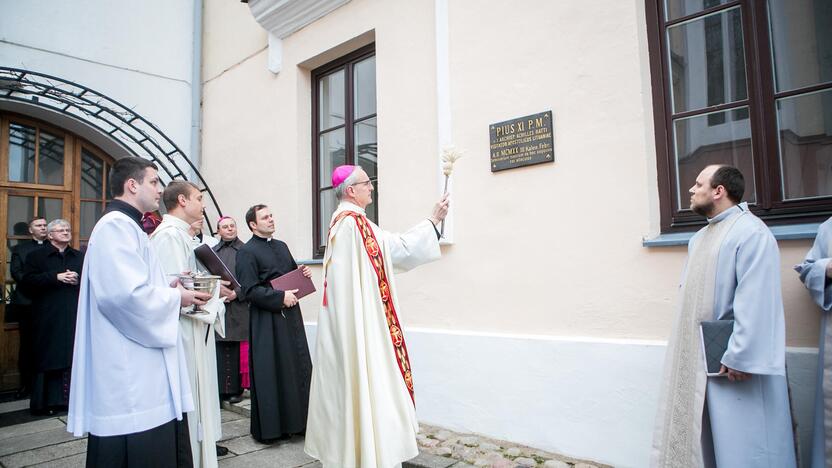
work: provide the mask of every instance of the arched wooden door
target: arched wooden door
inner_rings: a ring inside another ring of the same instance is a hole
[[[83,138],[46,123],[14,114],[0,113],[0,246],[0,260],[4,266],[0,272],[0,281],[4,286],[0,292],[0,391],[16,389],[20,386],[20,377],[17,366],[20,343],[18,319],[7,306],[16,285],[10,274],[11,249],[19,242],[29,239],[28,222],[35,216],[43,216],[49,221],[58,218],[66,219],[71,223],[73,238],[72,245],[76,248],[83,248],[109,197],[106,181],[109,166],[114,160]]]

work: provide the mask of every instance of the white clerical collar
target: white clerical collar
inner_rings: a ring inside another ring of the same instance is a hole
[[[176,228],[185,231],[190,237],[190,225],[185,221],[175,216],[168,214],[163,214],[162,224],[167,224],[171,225]]]
[[[740,211],[748,211],[747,202],[743,202],[738,205],[735,205],[723,211],[717,215],[712,218],[708,218],[708,223],[711,224],[717,223],[724,220],[731,215]]]

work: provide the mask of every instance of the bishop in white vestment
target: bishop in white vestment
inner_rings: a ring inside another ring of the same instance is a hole
[[[820,225],[813,245],[802,263],[795,268],[814,301],[821,309],[818,365],[813,414],[813,430],[810,467],[815,468],[827,467],[827,461],[832,464],[832,452],[828,456],[826,451],[832,451],[832,394],[832,334],[832,323],[829,319],[829,312],[832,308],[832,237],[832,217]]]
[[[400,309],[394,272],[403,272],[440,257],[439,234],[435,227],[446,215],[448,204],[447,196],[440,200],[431,216],[402,235],[385,232],[366,218],[365,208],[372,200],[372,184],[366,173],[358,166],[340,166],[333,174],[333,185],[340,203],[333,216],[324,259],[324,304],[319,315],[316,343],[316,360],[313,370],[305,450],[328,468],[392,468],[418,454],[416,439],[418,424],[415,411],[413,377],[402,328],[398,316]]]
[[[142,212],[155,210],[158,206],[160,185],[154,164],[143,159],[128,157],[116,162],[109,178],[115,199],[93,229],[87,248],[80,285],[67,430],[77,436],[90,433],[86,466],[167,467],[190,466],[191,458],[187,440],[187,425],[181,423],[184,414],[194,408],[178,321],[180,305],[201,304],[208,295],[171,287],[141,225]]]
[[[212,468],[217,466],[217,455],[216,442],[221,438],[221,424],[214,331],[224,335],[224,306],[219,297],[219,288],[215,289],[213,298],[202,309],[208,312],[203,314],[182,314],[179,318],[191,388],[194,395],[195,407],[188,419],[194,463],[196,467]],[[181,219],[190,216],[202,215],[201,193],[188,182],[177,181],[169,184],[165,191],[164,199],[168,213],[150,237],[151,245],[159,259],[165,273],[170,277],[186,271],[196,272],[198,267],[193,250],[200,245],[200,241],[192,234],[189,220]],[[181,192],[189,193],[187,197]]]
[[[728,166],[708,166],[700,175],[692,188],[691,209],[708,217],[708,224],[694,235],[689,243],[689,253],[680,291],[680,302],[665,360],[665,369],[651,461],[652,467],[773,467],[788,468],[797,466],[785,368],[785,328],[781,293],[779,252],[776,241],[764,223],[750,212],[746,203],[740,203],[744,189],[742,174],[735,168]],[[733,332],[721,361],[723,377],[706,377],[699,326],[705,320],[734,320]]]

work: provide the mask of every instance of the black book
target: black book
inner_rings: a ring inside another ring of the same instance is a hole
[[[715,320],[711,321],[703,321],[700,328],[703,352],[707,376],[723,376],[726,374],[718,374],[722,365],[721,360],[727,349],[730,338],[733,332],[734,320]]]
[[[195,248],[194,251],[196,257],[208,270],[211,274],[219,276],[225,281],[229,281],[231,284],[231,289],[237,289],[241,287],[240,283],[236,279],[233,274],[216,254],[211,247],[205,244],[202,244]]]

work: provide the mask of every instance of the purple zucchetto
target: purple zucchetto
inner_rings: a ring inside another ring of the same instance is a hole
[[[336,187],[349,177],[357,167],[352,165],[341,165],[334,169],[331,177],[332,187]]]

